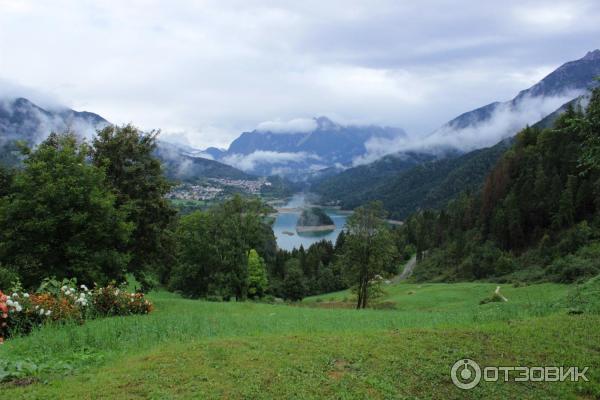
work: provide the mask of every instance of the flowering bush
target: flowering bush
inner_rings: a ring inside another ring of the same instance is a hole
[[[5,296],[1,290],[0,293],[0,344],[3,343],[6,333],[8,326],[6,321],[8,318],[8,305],[5,303],[8,299],[6,295]]]
[[[108,285],[107,287],[99,288],[93,292],[92,300],[94,310],[99,316],[118,315],[141,314],[146,314],[152,311],[153,307],[151,303],[145,299],[143,293],[129,293],[118,288],[113,285]]]
[[[152,304],[144,298],[143,293],[130,293],[114,285],[110,285],[89,290],[84,284],[77,287],[74,280],[62,282],[62,286],[55,280],[46,280],[42,285],[37,293],[30,294],[21,290],[17,287],[10,296],[3,294],[0,290],[0,344],[11,335],[28,333],[35,327],[50,321],[58,322],[71,321],[82,323],[86,319],[108,316],[139,314],[147,314],[153,310]]]

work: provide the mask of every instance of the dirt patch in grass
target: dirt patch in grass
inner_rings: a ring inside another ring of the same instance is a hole
[[[330,379],[339,380],[343,378],[351,369],[351,364],[347,361],[343,359],[337,359],[332,361],[332,368],[327,374]]]
[[[13,380],[10,381],[5,383],[7,386],[20,387],[28,386],[38,382],[40,381],[36,378],[32,377],[29,377],[25,378],[21,378]]]

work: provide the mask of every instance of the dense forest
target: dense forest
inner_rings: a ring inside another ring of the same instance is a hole
[[[369,165],[353,168],[317,183],[313,185],[313,190],[319,194],[323,202],[339,203],[344,209],[352,209],[369,201],[381,200],[393,219],[402,219],[420,209],[441,208],[464,191],[475,191],[479,189],[490,170],[510,145],[510,140],[505,140],[494,146],[459,155],[454,153],[445,154],[442,159],[434,160],[425,156],[418,165],[405,165],[400,155],[390,155]]]
[[[598,274],[600,270],[600,121],[600,89],[594,89],[586,112],[571,105],[554,123],[552,127],[544,129],[527,127],[517,135],[512,146],[502,157],[487,177],[481,191],[474,193],[465,193],[440,211],[424,211],[413,214],[402,228],[405,243],[415,246],[420,263],[414,273],[418,280],[442,280],[501,279],[515,281],[548,280],[563,282],[573,282]]]

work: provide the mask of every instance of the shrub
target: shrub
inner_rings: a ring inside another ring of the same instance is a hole
[[[589,245],[582,247],[574,254],[570,254],[557,259],[547,268],[553,279],[559,282],[570,283],[584,280],[600,273],[600,244],[593,243]]]
[[[8,310],[9,312],[6,302],[8,299],[6,295],[5,296],[1,290],[0,293],[0,343],[3,343],[4,338],[7,334],[7,328]]]
[[[146,314],[152,311],[153,307],[151,303],[145,299],[143,293],[129,293],[112,284],[105,287],[95,289],[92,293],[92,309],[96,316],[106,316],[140,314]]]
[[[7,267],[0,266],[0,288],[8,288],[12,287],[14,283],[16,283],[19,279],[19,277],[17,273],[6,268]]]
[[[27,334],[33,329],[48,322],[61,323],[67,321],[75,321],[82,324],[85,319],[117,315],[146,314],[152,311],[153,307],[151,303],[145,299],[143,293],[130,293],[113,285],[89,290],[85,285],[81,285],[76,289],[74,280],[68,280],[58,281],[54,279],[45,279],[37,293],[28,293],[23,291],[17,286],[11,295],[5,295],[0,290],[0,344],[6,338],[11,336]]]
[[[569,293],[566,300],[566,304],[569,309],[569,312],[573,314],[585,313],[591,313],[600,314],[600,275],[590,279],[586,282],[584,284],[578,285]]]
[[[479,304],[481,305],[494,302],[504,302],[504,299],[499,294],[495,293],[489,297],[482,299]]]

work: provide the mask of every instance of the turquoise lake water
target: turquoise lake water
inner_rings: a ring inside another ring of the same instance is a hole
[[[300,211],[288,211],[278,213],[273,229],[277,242],[279,248],[290,250],[294,248],[299,248],[302,244],[305,249],[314,243],[324,239],[329,240],[335,243],[337,237],[345,225],[347,216],[346,214],[341,214],[335,210],[324,208],[325,212],[329,215],[336,225],[336,229],[330,232],[316,233],[307,236],[303,235],[301,236],[296,233],[296,224],[300,215]],[[282,208],[302,208],[305,204],[304,194],[297,194],[292,197]],[[292,232],[294,235],[288,235],[282,232]]]

